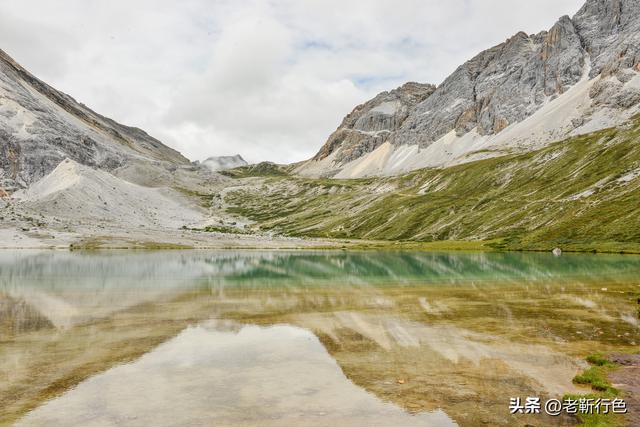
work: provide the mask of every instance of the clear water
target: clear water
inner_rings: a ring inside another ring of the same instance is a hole
[[[572,378],[585,367],[584,356],[597,351],[634,351],[640,342],[637,299],[640,295],[640,258],[630,256],[464,253],[342,252],[220,252],[198,251],[138,252],[119,251],[82,253],[13,251],[0,253],[0,424],[37,425],[220,425],[229,426],[408,425],[425,426],[526,425],[570,425],[571,419],[509,415],[509,396],[560,397],[567,392],[588,392],[572,384]]]

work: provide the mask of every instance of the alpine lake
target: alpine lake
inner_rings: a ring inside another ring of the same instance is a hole
[[[561,398],[568,394],[589,394],[591,389],[572,380],[590,366],[584,359],[592,353],[638,353],[640,344],[640,257],[620,255],[513,253],[350,251],[98,251],[82,252],[21,250],[0,252],[0,425],[39,426],[506,426],[576,425],[575,417],[509,413],[509,401],[515,397]]]

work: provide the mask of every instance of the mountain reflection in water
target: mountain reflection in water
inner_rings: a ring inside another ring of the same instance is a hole
[[[583,358],[591,352],[635,349],[640,339],[634,298],[640,290],[640,257],[572,255],[557,257],[545,254],[369,252],[215,252],[201,251],[68,253],[19,251],[0,253],[0,423],[86,425],[331,425],[522,425],[542,422],[546,425],[570,424],[571,420],[508,415],[508,399],[512,396],[560,396],[568,392],[584,392],[571,383],[573,376],[584,367]]]

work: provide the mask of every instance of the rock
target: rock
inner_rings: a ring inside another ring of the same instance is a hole
[[[619,70],[616,74],[616,78],[622,83],[626,83],[628,82],[636,76],[636,72],[632,69],[622,69],[624,70]]]
[[[585,4],[572,19],[581,38],[584,49],[590,55],[592,67],[590,73],[590,77],[595,77],[602,73],[609,75],[615,73],[621,69],[634,67],[640,57],[640,0],[587,0]]]
[[[399,129],[416,105],[428,98],[435,90],[435,86],[410,82],[389,92],[383,92],[371,100],[355,108],[343,121],[314,158],[316,160],[321,160],[334,153],[337,162],[348,162],[374,150],[386,141],[392,133]]]
[[[562,254],[562,250],[559,248],[554,248],[552,252],[554,256],[561,256]]]

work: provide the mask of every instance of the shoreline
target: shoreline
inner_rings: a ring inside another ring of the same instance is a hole
[[[411,241],[384,241],[349,239],[328,239],[309,237],[297,237],[251,234],[239,234],[176,230],[105,230],[106,234],[100,234],[77,232],[61,232],[53,230],[31,232],[5,228],[0,230],[0,251],[11,250],[97,251],[146,250],[238,250],[257,251],[262,250],[285,251],[385,251],[447,252],[506,253],[520,252],[527,253],[551,253],[555,246],[550,242],[549,247],[531,248],[507,247],[500,239],[483,241],[457,241],[451,240],[427,242]],[[617,247],[605,243],[599,244],[561,247],[563,254],[640,255],[640,245],[636,248],[634,244]]]

